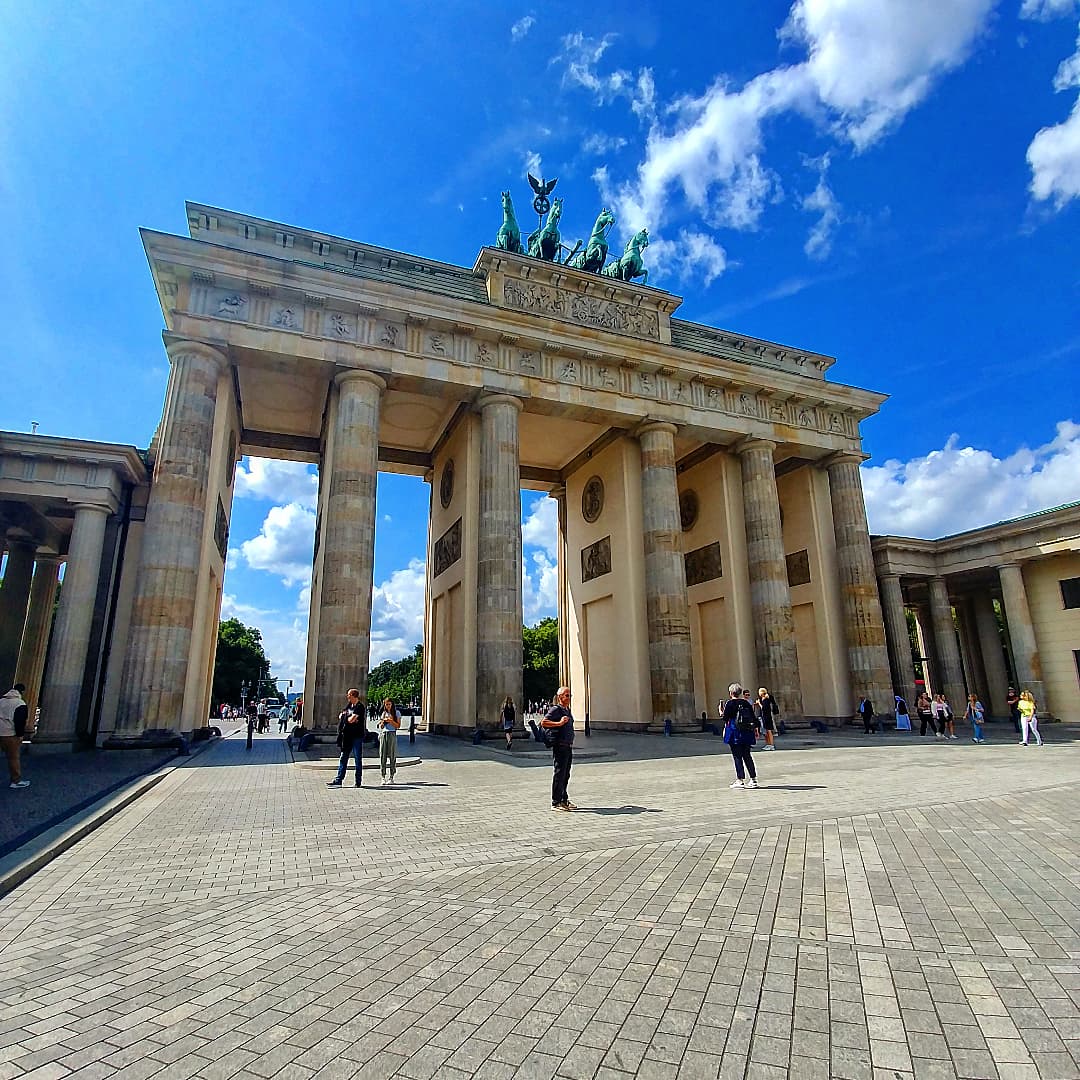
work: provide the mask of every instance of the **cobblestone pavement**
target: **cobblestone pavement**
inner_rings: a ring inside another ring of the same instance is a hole
[[[570,790],[580,812],[549,812],[550,766],[436,740],[418,740],[424,763],[407,769],[400,788],[328,789],[324,771],[296,768],[278,739],[227,740],[193,760],[5,898],[0,930],[0,1079],[11,1077],[374,1077],[755,1078],[1080,1078],[1080,840],[1076,828],[1080,745],[1062,742],[1022,749],[996,728],[994,744],[865,741],[757,755],[763,788],[731,791],[732,766],[719,740],[627,739],[619,757],[575,764]]]

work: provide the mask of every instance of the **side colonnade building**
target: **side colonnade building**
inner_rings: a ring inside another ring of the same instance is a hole
[[[486,247],[468,269],[205,206],[188,204],[189,236],[144,231],[142,235],[163,316],[170,374],[163,415],[146,458],[153,472],[144,514],[114,562],[113,617],[100,661],[98,739],[135,746],[148,730],[200,728],[208,715],[236,462],[245,454],[317,463],[320,471],[305,693],[309,724],[329,728],[349,685],[364,686],[369,652],[377,474],[382,469],[422,475],[430,484],[424,688],[425,720],[438,732],[461,733],[496,725],[503,697],[521,698],[521,488],[545,491],[557,501],[560,674],[595,727],[619,730],[690,730],[714,714],[730,680],[770,687],[786,717],[849,718],[860,695],[886,703],[894,692],[860,478],[860,422],[877,411],[885,396],[825,379],[832,358],[675,319],[679,296]],[[42,738],[70,738],[72,705],[53,705],[47,678],[40,729]],[[124,482],[146,493],[143,461],[132,449]],[[83,638],[58,623],[52,652],[81,646]]]
[[[1041,715],[1080,722],[1080,503],[1074,503],[931,541],[893,536],[873,536],[872,543],[887,631],[893,680],[900,693],[915,694],[915,659],[926,675],[924,682],[932,693],[944,692],[958,713],[969,693],[976,693],[994,716],[1008,716],[1007,687],[1033,692]],[[910,646],[908,611],[914,616],[917,659]]]

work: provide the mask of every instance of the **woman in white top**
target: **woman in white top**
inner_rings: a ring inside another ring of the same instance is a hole
[[[381,781],[382,785],[393,785],[395,781],[397,752],[397,734],[401,723],[400,714],[389,697],[383,701],[382,711],[377,723],[379,742]]]

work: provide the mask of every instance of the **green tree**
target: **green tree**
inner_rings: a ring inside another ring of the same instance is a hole
[[[524,703],[517,703],[523,707],[526,702],[552,699],[558,687],[559,671],[559,643],[557,618],[543,618],[535,627],[523,627],[523,691]]]
[[[414,648],[413,654],[399,660],[387,660],[378,665],[369,672],[367,683],[367,702],[380,702],[389,696],[399,708],[414,701],[420,702],[422,691],[423,649],[422,644],[417,644]]]
[[[216,709],[223,701],[235,706],[241,703],[243,685],[250,687],[248,697],[258,696],[261,689],[263,697],[272,692],[274,684],[269,680],[270,662],[264,653],[260,630],[247,626],[235,618],[220,622],[212,691],[212,706]]]

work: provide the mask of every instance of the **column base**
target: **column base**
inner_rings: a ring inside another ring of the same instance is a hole
[[[128,737],[109,736],[101,745],[104,750],[128,750],[174,748],[184,755],[188,752],[188,740],[176,729],[148,729],[134,736]]]

